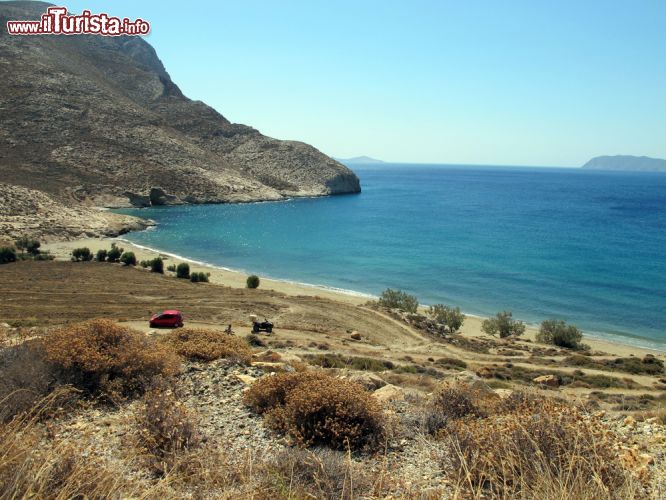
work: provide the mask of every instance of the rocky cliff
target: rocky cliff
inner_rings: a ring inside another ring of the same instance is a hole
[[[618,155],[616,156],[602,156],[596,157],[587,162],[582,168],[586,169],[603,170],[641,171],[662,171],[666,172],[666,160],[647,157],[643,156]]]
[[[107,206],[272,200],[296,196],[313,196],[360,192],[359,180],[351,170],[305,143],[272,139],[247,126],[232,123],[206,104],[188,99],[171,79],[152,47],[140,37],[64,36],[9,36],[6,31],[6,20],[37,19],[49,5],[39,2],[0,2],[0,66],[2,74],[0,90],[0,182],[43,191],[58,199]]]

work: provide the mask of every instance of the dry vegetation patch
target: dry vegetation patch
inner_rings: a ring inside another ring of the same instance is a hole
[[[193,361],[212,361],[217,359],[224,358],[248,365],[252,358],[252,351],[247,341],[237,337],[227,334],[222,331],[201,329],[179,329],[171,331],[160,340],[160,344],[170,347],[179,355]]]
[[[93,320],[88,322],[73,324],[56,330],[43,339],[43,348],[46,354],[46,359],[58,369],[61,380],[85,391],[90,395],[103,394],[110,397],[124,397],[142,393],[156,376],[172,376],[179,372],[179,359],[170,351],[147,338],[143,333],[120,326],[109,320]]]
[[[619,439],[601,420],[565,403],[518,392],[497,406],[493,412],[483,416],[464,417],[450,422],[439,434],[452,460],[451,470],[459,488],[475,496],[539,498],[623,498],[635,496],[637,485],[618,453]]]
[[[163,384],[159,384],[146,392],[143,401],[143,406],[137,418],[138,434],[138,444],[151,470],[160,475],[165,475],[178,468],[180,460],[185,453],[198,447],[201,441],[193,413],[184,406],[174,394],[172,389]]]
[[[267,424],[274,429],[290,436],[297,442],[304,445],[322,445],[337,449],[351,449],[372,448],[378,446],[384,438],[385,420],[380,403],[358,383],[336,378],[322,372],[300,372],[274,375],[262,378],[253,384],[245,396],[245,402],[255,411],[265,415]]]

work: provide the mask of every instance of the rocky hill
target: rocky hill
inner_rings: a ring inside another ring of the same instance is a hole
[[[26,234],[44,241],[90,237],[102,235],[115,236],[131,230],[142,230],[151,223],[143,219],[112,213],[80,204],[71,204],[67,206],[42,192],[19,186],[0,183],[0,240],[14,241]]]
[[[360,192],[360,182],[351,170],[305,143],[272,139],[245,125],[234,124],[205,103],[188,99],[171,79],[152,47],[140,37],[65,36],[9,36],[6,32],[6,20],[38,19],[49,4],[38,2],[0,2],[0,62],[3,82],[0,88],[0,181],[43,191],[58,199],[108,206],[272,200],[295,196],[313,196]]]
[[[639,171],[661,171],[666,172],[666,160],[647,157],[645,156],[615,155],[617,156],[602,156],[596,157],[587,162],[582,168],[587,169],[604,170]]]

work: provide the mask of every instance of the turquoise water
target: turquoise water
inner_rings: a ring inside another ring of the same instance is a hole
[[[122,211],[158,221],[157,229],[126,235],[132,242],[212,264],[256,273],[265,276],[374,294],[390,286],[415,294],[423,304],[442,303],[457,305],[470,314],[488,315],[507,308],[524,321],[536,322],[553,317],[571,321],[589,333],[666,350],[666,175],[561,169],[383,164],[379,166],[352,166],[361,179],[363,194],[256,204],[167,207]]]

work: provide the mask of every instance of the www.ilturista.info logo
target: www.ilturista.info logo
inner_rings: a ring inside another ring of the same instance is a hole
[[[80,15],[69,15],[66,7],[49,7],[46,13],[42,15],[40,20],[7,21],[7,30],[10,35],[45,35],[49,34],[62,35],[92,34],[106,36],[132,35],[136,36],[147,35],[150,31],[150,24],[146,21],[139,19],[132,21],[127,18],[120,19],[104,13],[94,14],[85,9]]]

